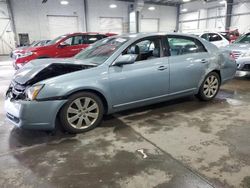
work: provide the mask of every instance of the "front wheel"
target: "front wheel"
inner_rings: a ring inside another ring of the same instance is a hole
[[[213,99],[217,94],[219,90],[220,86],[220,79],[219,75],[215,72],[212,72],[208,74],[203,82],[200,87],[199,92],[197,95],[198,98],[204,101],[208,101]]]
[[[101,122],[103,116],[104,110],[102,100],[96,95],[92,93],[88,92],[81,92],[71,96],[60,112],[59,116],[61,121],[62,126],[67,132],[72,133],[76,133],[85,132],[94,128]]]

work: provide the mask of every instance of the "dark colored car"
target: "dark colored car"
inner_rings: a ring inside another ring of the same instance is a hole
[[[13,64],[15,69],[17,69],[21,67],[25,64],[34,59],[49,58],[66,58],[71,57],[75,55],[81,51],[81,50],[86,48],[91,44],[99,40],[109,36],[115,35],[116,34],[109,33],[105,34],[95,33],[71,33],[73,34],[68,34],[60,36],[52,40],[44,46],[34,47],[28,48],[22,51],[22,53],[17,57],[16,58]]]

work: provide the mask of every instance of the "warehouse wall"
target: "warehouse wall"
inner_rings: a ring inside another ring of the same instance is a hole
[[[132,4],[129,2],[115,1],[95,0],[88,0],[88,16],[89,20],[88,27],[90,31],[99,31],[100,29],[99,18],[102,17],[114,17],[122,18],[123,20],[123,32],[128,32],[128,25],[129,20],[128,9],[129,4]],[[158,19],[159,21],[159,31],[172,31],[175,29],[176,23],[177,11],[176,7],[153,5],[145,4],[142,10],[141,11],[141,18],[143,19],[147,18],[148,19]],[[114,9],[110,9],[109,6],[111,3],[115,3],[118,7]],[[149,5],[150,6],[154,6],[156,10],[152,11],[148,10]]]
[[[221,31],[225,30],[225,19],[226,9],[225,5],[219,4],[220,1],[215,1],[208,3],[204,3],[204,1],[193,1],[195,2],[186,3],[181,6],[181,9],[185,8],[189,11],[185,13],[181,13],[179,25],[180,31],[185,32],[193,32],[214,31]],[[238,29],[242,33],[248,32],[250,28],[250,24],[248,20],[250,19],[250,2],[244,2],[241,0],[236,0],[234,1],[231,24],[230,29]]]
[[[232,28],[238,28],[241,33],[248,32],[250,31],[250,21],[249,23],[250,17],[250,2],[246,3],[243,3],[235,5],[234,5],[232,14],[235,16],[232,16],[231,25]]]
[[[17,34],[24,33],[29,33],[30,42],[37,40],[46,39],[50,39],[55,35],[51,34],[51,26],[49,23],[51,16],[56,17],[56,16],[73,17],[77,17],[77,31],[86,31],[84,0],[70,0],[68,5],[64,6],[60,4],[60,0],[49,0],[45,3],[42,3],[42,0],[9,0],[11,1]],[[87,29],[94,32],[101,31],[100,24],[101,18],[118,18],[122,19],[122,32],[128,32],[129,22],[129,6],[132,2],[128,2],[112,0],[107,1],[105,0],[86,0],[87,18]],[[141,18],[143,19],[147,18],[158,19],[159,21],[159,31],[171,31],[175,30],[177,13],[176,7],[173,7],[154,5],[157,8],[153,11],[148,10],[149,4],[145,4],[141,12]],[[113,3],[116,4],[117,8],[112,9],[108,6]],[[67,26],[65,24],[65,29]],[[110,31],[112,32],[112,27]]]
[[[179,25],[180,31],[185,32],[193,32],[193,31],[197,32],[210,31],[210,30],[217,31],[221,31],[225,30],[225,12],[226,10],[225,5],[222,5],[215,1],[209,3],[205,3],[202,1],[193,1],[195,2],[186,3],[181,6],[181,10],[185,8],[189,11],[185,13],[181,13],[180,18],[180,23]]]
[[[128,16],[128,6],[132,3],[127,2],[117,1],[94,0],[89,0],[87,1],[88,11],[88,30],[91,31],[99,31],[100,29],[100,19],[101,17],[108,18],[122,18],[123,32],[128,32],[128,21],[129,23]],[[114,8],[112,9],[108,6],[113,3],[117,5],[117,8]]]
[[[172,6],[167,6],[153,5],[145,4],[141,12],[141,18],[144,19],[159,19],[159,31],[162,32],[172,32],[174,31],[176,26],[177,12],[177,8]],[[150,6],[154,6],[156,10],[152,11],[148,10],[148,6],[149,8]]]
[[[84,12],[84,5],[83,0],[76,0],[70,1],[69,5],[64,6],[60,4],[60,0],[49,0],[45,3],[41,4],[42,0],[11,0],[16,29],[16,33],[29,33],[30,41],[42,39],[48,39],[50,36],[48,25],[48,19],[47,15],[72,16],[77,16],[78,20],[78,27],[79,31],[85,31]]]
[[[8,10],[6,1],[0,1],[0,55],[9,54],[11,51],[15,46],[14,38],[14,34],[11,25],[11,20],[10,15]]]

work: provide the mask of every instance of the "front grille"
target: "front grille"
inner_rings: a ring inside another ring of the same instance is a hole
[[[239,51],[232,51],[233,54],[235,59],[238,59],[241,55],[242,53]]]
[[[244,71],[250,71],[250,64],[245,64],[242,69]]]
[[[7,91],[6,96],[12,99],[25,99],[25,91],[26,87],[13,81],[10,85],[8,90]]]

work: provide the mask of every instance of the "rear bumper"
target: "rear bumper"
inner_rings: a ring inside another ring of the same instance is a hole
[[[235,76],[237,77],[250,76],[250,71],[247,71],[237,70]]]
[[[51,130],[55,128],[55,122],[57,114],[59,110],[63,105],[66,101],[66,100],[41,101],[25,101],[19,100],[15,101],[8,98],[5,101],[5,106],[6,116],[8,120],[16,126],[20,128],[28,129],[47,130]]]

